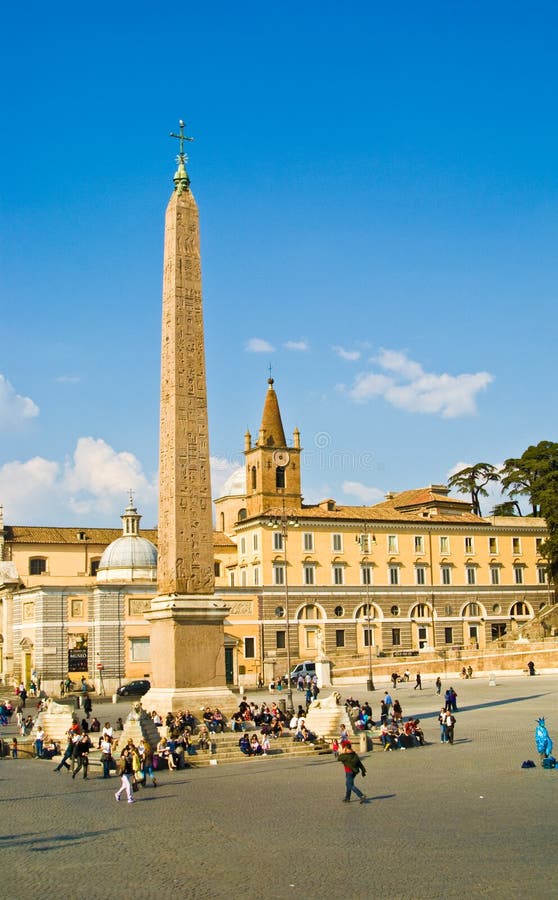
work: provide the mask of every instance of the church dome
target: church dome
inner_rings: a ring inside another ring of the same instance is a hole
[[[97,572],[97,581],[102,583],[115,582],[157,581],[157,549],[153,543],[139,534],[139,521],[141,517],[133,506],[131,501],[122,517],[123,523],[123,535],[111,543],[102,554]]]
[[[221,491],[221,497],[238,496],[246,496],[246,472],[244,467],[240,467],[234,471],[225,482]]]

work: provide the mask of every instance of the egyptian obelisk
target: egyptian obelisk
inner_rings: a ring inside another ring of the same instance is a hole
[[[158,551],[158,592],[146,616],[151,625],[151,689],[144,699],[144,707],[162,712],[185,707],[195,709],[207,704],[229,710],[237,705],[233,693],[226,688],[223,622],[228,610],[215,596],[211,493],[198,208],[190,188],[186,165],[184,124],[180,120],[180,134],[171,136],[179,139],[178,168],[174,176],[174,190],[167,207],[165,225],[162,319]]]

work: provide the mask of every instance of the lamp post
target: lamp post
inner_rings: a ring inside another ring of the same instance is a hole
[[[370,602],[370,597],[369,586],[370,574],[367,570],[365,575],[363,568],[363,579],[366,590],[366,611],[367,633],[368,655],[368,667],[367,690],[371,692],[375,690],[372,666],[372,633],[371,628],[372,610]],[[370,537],[366,523],[362,534],[358,535],[356,539],[360,546],[362,554],[369,552],[369,541]]]
[[[282,539],[283,560],[285,599],[286,631],[287,669],[287,698],[288,708],[291,713],[294,709],[291,679],[290,675],[291,671],[290,615],[289,602],[288,561],[288,530],[290,526],[295,528],[299,526],[298,518],[285,506],[285,497],[282,496],[282,506],[276,511],[272,509],[268,511],[267,526],[280,532]]]

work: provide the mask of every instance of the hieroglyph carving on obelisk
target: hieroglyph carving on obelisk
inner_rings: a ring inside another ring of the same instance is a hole
[[[184,135],[184,123],[180,121],[180,135],[171,135],[181,140],[177,171],[174,177],[175,189],[166,210],[164,260],[161,380],[158,557],[158,593],[189,595],[214,593],[213,537],[202,297],[198,211],[185,166],[184,140],[192,140]]]

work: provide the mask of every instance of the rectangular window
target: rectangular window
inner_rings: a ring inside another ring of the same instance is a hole
[[[444,630],[444,642],[447,644],[453,644],[453,628],[451,627],[445,627]]]
[[[221,573],[221,565],[220,561],[215,561],[214,564],[214,576],[216,577],[220,577]]]
[[[389,581],[390,585],[399,585],[399,568],[396,566],[389,566]]]
[[[344,585],[344,571],[343,566],[333,566],[332,575],[333,573],[333,585]]]
[[[392,628],[392,646],[401,646],[401,628]]]
[[[372,584],[372,566],[368,565],[361,565],[361,584],[368,586]]]
[[[520,538],[516,537],[515,537],[513,538],[512,539],[512,553],[515,555],[520,555],[521,553],[521,543]]]
[[[364,645],[366,648],[374,646],[374,633],[372,628],[366,627],[363,629]]]
[[[283,551],[283,534],[279,531],[275,531],[273,534],[273,549],[277,551]]]
[[[241,586],[245,587],[247,584],[247,573],[246,568],[242,568],[241,571]]]
[[[255,639],[252,637],[245,637],[244,640],[244,655],[245,659],[251,659],[255,658]]]
[[[542,566],[537,566],[537,575],[539,584],[547,584],[547,572],[546,567]]]
[[[520,566],[514,566],[514,580],[515,584],[523,584],[523,568]]]
[[[448,554],[450,551],[449,537],[445,536],[440,536],[439,539],[440,554]]]
[[[100,562],[100,559],[92,559],[90,563],[90,575],[92,576],[96,576],[97,574]]]
[[[234,587],[235,585],[235,572],[230,570],[229,575],[229,586]]]
[[[416,582],[417,585],[425,585],[425,566],[416,566],[415,570]]]
[[[498,545],[497,538],[495,537],[490,537],[489,540],[489,554],[494,555],[498,553]]]
[[[275,564],[273,567],[273,581],[274,585],[285,585],[285,577],[284,566]]]
[[[543,538],[539,537],[535,539],[535,547],[537,555],[541,556],[541,550],[543,542]]]
[[[370,538],[369,534],[365,533],[361,533],[358,539],[360,547],[362,553],[370,553]]]
[[[254,586],[259,586],[260,582],[260,571],[258,566],[254,566],[253,569],[253,582]]]
[[[276,631],[276,649],[285,649],[286,645],[286,631]]]
[[[490,566],[491,585],[500,585],[500,569],[496,566]]]
[[[465,552],[466,554],[470,554],[474,553],[474,541],[473,537],[465,537],[464,541],[465,545]]]
[[[29,575],[40,575],[46,572],[46,560],[42,558],[31,558],[29,561]]]
[[[341,629],[337,629],[335,632],[335,643],[336,647],[341,648],[345,647],[345,630]]]
[[[150,660],[150,637],[135,637],[129,639],[129,657],[131,662],[146,662]]]
[[[252,540],[253,546],[253,550],[256,551],[259,549],[259,543],[258,534],[254,532],[253,537],[253,542]]]
[[[471,566],[466,566],[466,581],[468,585],[476,585],[476,571],[475,567]]]
[[[441,571],[441,581],[443,585],[451,585],[451,570],[450,566],[441,566],[440,573]]]
[[[240,540],[240,551],[242,555],[245,555],[246,551],[246,539],[243,535]]]
[[[315,567],[312,565],[303,565],[303,581],[305,585],[311,586],[315,584]]]
[[[398,553],[398,539],[397,535],[388,535],[388,553]]]
[[[469,639],[472,641],[477,642],[478,640],[478,626],[476,625],[470,625],[469,628]]]
[[[414,536],[414,553],[420,554],[424,553],[424,536]]]
[[[342,534],[332,534],[332,546],[333,552],[343,552],[343,538]]]
[[[305,552],[314,552],[314,537],[313,533],[303,533],[303,548]]]

